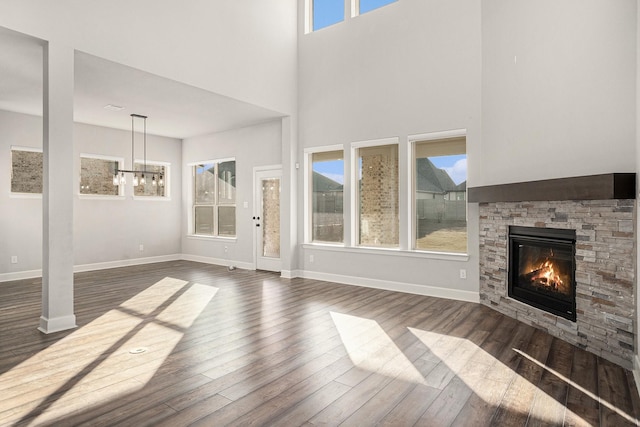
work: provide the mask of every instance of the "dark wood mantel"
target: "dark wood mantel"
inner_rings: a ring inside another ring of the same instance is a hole
[[[491,202],[549,201],[572,200],[598,200],[621,199],[636,199],[636,173],[612,173],[605,174],[534,181],[475,187],[468,188],[468,201],[480,203]]]

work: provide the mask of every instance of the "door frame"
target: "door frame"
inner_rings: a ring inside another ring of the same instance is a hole
[[[257,181],[259,174],[271,172],[279,176],[282,184],[282,164],[276,165],[257,166],[253,168],[253,210],[252,217],[255,218],[259,215],[262,215],[261,208],[261,201],[258,200],[259,190]],[[252,222],[253,231],[252,235],[253,243],[253,269],[257,271],[258,255],[258,230],[262,231],[260,227],[256,227],[256,221],[254,218]],[[281,257],[280,259],[280,265],[281,263]]]

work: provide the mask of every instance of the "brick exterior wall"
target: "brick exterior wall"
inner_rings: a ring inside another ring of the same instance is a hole
[[[360,193],[360,244],[376,246],[397,246],[399,242],[398,165],[397,145],[391,146],[365,148],[360,150],[362,162],[362,175]],[[381,149],[387,152],[380,153]]]
[[[11,177],[11,192],[18,193],[42,194],[43,186],[43,152],[12,150],[11,153],[12,164]]]
[[[508,202],[480,203],[480,302],[513,318],[546,331],[552,335],[629,369],[633,367],[635,336],[635,281],[636,258],[635,239],[636,235],[635,200],[604,200],[598,201]],[[576,229],[576,288],[577,322],[573,322],[508,298],[508,225]]]
[[[160,165],[146,165],[146,169],[143,164],[135,163],[135,170],[141,170],[145,169],[146,171],[155,173],[156,185],[153,185],[153,175],[146,174],[145,176],[146,184],[134,187],[134,196],[148,196],[163,197],[165,194],[165,186],[158,184],[161,174],[166,182],[166,176],[165,167]],[[138,177],[140,178],[142,174],[139,172]]]
[[[81,157],[80,162],[81,167],[80,180],[80,194],[119,195],[119,187],[112,184],[114,171],[118,163],[112,160],[108,160],[93,158]]]

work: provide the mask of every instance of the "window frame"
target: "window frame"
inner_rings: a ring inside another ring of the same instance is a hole
[[[305,0],[304,9],[305,7],[304,30],[304,35],[322,30],[344,22],[349,18],[354,18],[391,5],[392,4],[397,3],[401,0],[392,0],[384,4],[363,12],[361,10],[361,0],[342,0],[344,10],[342,20],[333,23],[317,29],[314,28],[314,0]]]
[[[350,149],[351,159],[350,184],[351,182],[350,201],[350,206],[351,214],[350,218],[351,224],[351,246],[359,248],[394,250],[400,249],[402,237],[401,234],[401,214],[400,203],[401,181],[402,177],[400,165],[400,159],[401,153],[399,136],[379,139],[355,142],[351,143]],[[398,199],[399,203],[398,210],[398,224],[399,240],[397,246],[371,246],[361,244],[359,239],[360,231],[360,220],[359,222],[360,211],[359,198],[360,192],[358,184],[358,161],[359,157],[358,153],[359,149],[377,147],[386,145],[396,145],[398,150]]]
[[[435,142],[449,139],[453,140],[461,138],[467,139],[467,129],[456,129],[454,130],[444,131],[412,135],[408,135],[409,150],[410,178],[409,193],[409,213],[410,219],[409,228],[411,233],[409,250],[418,253],[442,255],[463,256],[468,256],[469,250],[468,229],[467,227],[467,248],[465,252],[439,251],[417,248],[417,220],[416,216],[417,202],[415,195],[417,190],[416,187],[416,145],[422,143]],[[466,222],[468,227],[468,198],[465,197]],[[465,155],[468,156],[468,151],[465,146]]]
[[[218,190],[218,172],[219,164],[232,161],[235,162],[236,172],[237,179],[237,161],[235,157],[225,158],[192,162],[186,164],[190,171],[189,190],[190,212],[187,223],[187,236],[192,238],[212,240],[236,240],[238,232],[237,224],[238,226],[237,217],[238,213],[237,206],[237,180],[235,185],[236,190],[235,201],[233,204],[228,203],[220,204],[218,198],[219,197]],[[213,203],[196,203],[196,192],[195,180],[196,174],[195,169],[197,165],[215,164],[216,171],[215,172],[214,189],[215,199]],[[235,223],[235,234],[232,236],[219,235],[219,216],[217,211],[220,206],[225,207],[234,207],[236,220]],[[197,234],[195,228],[196,224],[195,217],[196,207],[211,207],[213,214],[213,234]]]
[[[164,167],[165,172],[163,176],[164,184],[164,196],[150,195],[136,195],[134,186],[132,191],[133,195],[132,196],[134,200],[164,201],[171,201],[171,188],[170,184],[171,180],[171,163],[163,161],[146,160],[146,165],[151,166],[160,166]],[[142,159],[134,159],[132,170],[136,170],[135,168],[136,164],[144,165],[145,161]]]
[[[78,197],[82,199],[99,199],[106,200],[108,199],[121,200],[125,198],[124,185],[118,185],[118,194],[84,194],[80,192],[80,187],[82,180],[82,172],[81,159],[84,158],[118,162],[118,169],[124,169],[124,158],[115,156],[87,153],[80,153],[78,160],[78,181],[76,187]],[[113,175],[111,175],[109,180],[113,180]]]
[[[347,198],[346,184],[348,179],[347,172],[347,164],[346,151],[343,143],[325,146],[308,148],[304,148],[304,177],[303,184],[305,189],[303,193],[304,213],[304,231],[303,242],[306,244],[335,246],[345,246],[347,238],[347,224],[348,218],[346,214],[346,206],[345,202]],[[336,242],[312,241],[313,232],[312,230],[313,224],[313,209],[312,205],[313,201],[313,182],[312,178],[313,168],[313,154],[334,151],[343,151],[343,174],[344,178],[343,191],[343,225],[344,229],[342,242]]]
[[[368,10],[363,12],[361,10],[361,0],[350,0],[351,2],[351,16],[354,17],[369,13],[370,12],[383,8],[392,4],[395,3],[399,2],[399,0],[392,0],[387,3],[384,4]]]
[[[314,28],[315,24],[314,13],[314,0],[305,0],[305,21],[304,26],[305,34],[316,32],[333,26],[344,22],[347,20],[347,2],[351,2],[353,0],[340,0],[342,4],[343,10],[343,15],[341,20],[335,22],[322,27],[317,29]]]

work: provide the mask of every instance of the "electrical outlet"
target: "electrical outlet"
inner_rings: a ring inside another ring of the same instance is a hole
[[[461,279],[465,279],[467,278],[467,274],[466,269],[460,269],[459,274],[459,275]]]
[[[145,245],[141,244],[139,246],[139,251],[143,251],[144,250],[144,246]]]
[[[18,262],[18,257],[16,256],[11,256],[11,264],[17,264]]]
[[[309,262],[312,263],[314,262],[314,255],[312,254],[310,255],[309,256]]]

